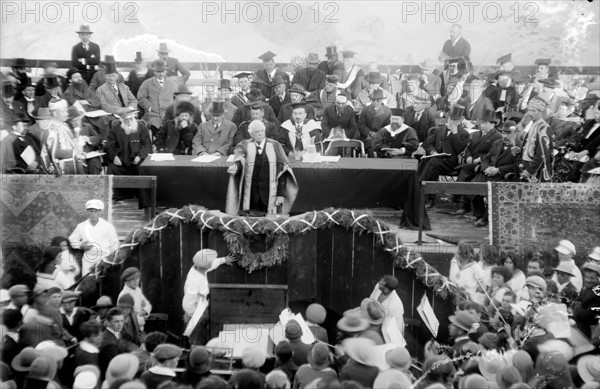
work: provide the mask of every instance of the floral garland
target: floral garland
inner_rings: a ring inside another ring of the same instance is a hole
[[[269,248],[263,252],[253,252],[250,246],[250,240],[245,236],[229,232],[225,232],[224,237],[230,252],[235,255],[237,254],[240,258],[236,263],[250,273],[263,268],[283,264],[281,263],[287,259],[289,238],[288,234],[272,234],[266,236],[266,244]]]
[[[222,232],[232,253],[240,253],[245,257],[238,263],[250,272],[255,270],[280,264],[286,259],[288,237],[282,237],[291,234],[302,234],[318,229],[323,229],[339,226],[358,233],[370,233],[377,237],[377,245],[384,249],[393,259],[396,266],[416,272],[417,278],[443,298],[451,294],[456,300],[465,299],[466,294],[462,288],[451,282],[425,261],[420,254],[403,245],[398,234],[392,230],[392,226],[375,218],[370,214],[360,211],[330,208],[320,211],[314,211],[291,217],[262,218],[233,216],[219,212],[208,211],[205,207],[190,205],[179,209],[171,208],[158,215],[143,228],[134,230],[124,241],[106,266],[121,265],[130,254],[133,248],[143,244],[163,229],[177,226],[181,223],[195,223],[201,230],[206,228]],[[264,234],[272,240],[266,243],[273,243],[270,249],[263,253],[252,253],[245,237],[254,234]],[[104,269],[96,269],[97,275]]]

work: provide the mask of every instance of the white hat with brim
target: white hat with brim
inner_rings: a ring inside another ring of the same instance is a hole
[[[108,366],[106,373],[106,381],[110,386],[116,379],[122,378],[133,379],[138,370],[139,364],[139,359],[134,354],[128,353],[124,353],[116,356],[111,360]]]
[[[342,345],[345,352],[347,356],[356,362],[364,365],[371,366],[372,364],[372,351],[374,346],[376,345],[375,342],[370,339],[358,337],[356,338],[349,338],[343,341]]]
[[[600,382],[600,358],[596,355],[585,355],[580,358],[577,362],[577,370],[582,380],[587,383],[594,382]]]
[[[203,269],[208,269],[211,267],[212,263],[217,257],[217,251],[210,249],[202,249],[195,254],[193,258],[193,262],[196,267]]]
[[[506,360],[502,356],[501,354],[496,351],[492,351],[485,353],[479,357],[478,365],[481,373],[488,381],[495,382],[496,376],[503,368],[507,366]]]
[[[591,259],[595,261],[600,261],[600,245],[599,247],[595,247],[592,251],[588,256]]]
[[[571,261],[561,261],[557,267],[556,266],[555,271],[565,273],[573,277],[575,276],[573,266],[570,262]]]
[[[567,255],[575,255],[576,251],[575,247],[573,243],[567,240],[561,240],[556,248],[555,246],[555,250],[560,253]]]

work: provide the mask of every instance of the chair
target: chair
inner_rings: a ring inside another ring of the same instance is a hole
[[[345,140],[334,140],[330,141],[324,155],[331,156],[338,155],[339,149],[344,149],[344,155],[349,154],[345,151],[349,148],[351,154],[353,158],[357,158],[356,153],[357,149],[360,149],[360,153],[357,157],[364,157],[366,156],[363,142],[358,140],[350,139]]]

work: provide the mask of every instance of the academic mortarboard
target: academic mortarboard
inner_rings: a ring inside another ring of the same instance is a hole
[[[497,59],[497,64],[501,64],[500,65],[510,62],[512,62],[512,53],[511,53],[504,55]]]
[[[342,51],[343,58],[354,58],[354,55],[358,53],[351,51]]]
[[[273,60],[273,59],[276,55],[276,54],[270,51],[268,51],[257,58],[261,59],[263,62],[267,62]]]
[[[242,78],[247,78],[252,75],[252,73],[246,72],[242,72],[232,76],[235,78],[241,79]]]
[[[535,65],[550,65],[551,61],[551,59],[536,59],[535,61]]]

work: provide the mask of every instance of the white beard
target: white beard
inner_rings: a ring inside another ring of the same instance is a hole
[[[121,125],[126,135],[130,135],[137,132],[138,128],[138,122],[136,121],[129,126],[124,125],[123,122]]]

